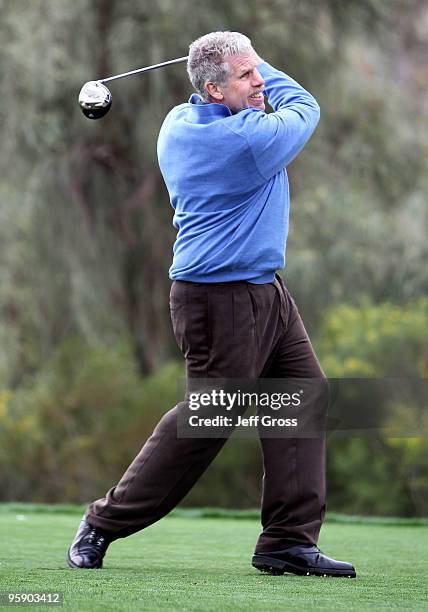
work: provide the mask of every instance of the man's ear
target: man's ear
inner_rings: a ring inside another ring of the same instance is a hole
[[[221,102],[224,98],[224,96],[220,88],[214,83],[210,82],[206,82],[205,84],[205,88],[212,99],[213,99],[217,102]]]

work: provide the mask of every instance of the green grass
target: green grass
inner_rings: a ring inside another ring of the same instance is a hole
[[[125,611],[146,610],[232,611],[315,610],[428,610],[427,575],[427,529],[425,525],[352,522],[329,521],[323,528],[319,546],[330,556],[354,562],[358,575],[357,580],[292,576],[275,577],[261,574],[251,567],[250,559],[259,530],[258,520],[240,517],[205,518],[198,513],[183,513],[167,518],[144,531],[112,544],[107,554],[103,570],[71,570],[66,567],[65,555],[80,517],[64,508],[64,512],[31,511],[32,507],[8,506],[0,511],[0,590],[27,592],[44,591],[58,591],[64,593],[64,608],[72,610],[121,610]],[[47,606],[38,606],[37,610],[47,610]]]

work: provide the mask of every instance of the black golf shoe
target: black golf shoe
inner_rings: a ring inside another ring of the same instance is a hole
[[[98,529],[93,527],[89,524],[84,516],[80,524],[74,540],[67,554],[67,561],[69,566],[74,569],[80,568],[83,569],[97,569],[102,568],[103,558],[110,542],[105,533]]]
[[[283,550],[266,553],[255,553],[252,559],[252,565],[258,570],[275,575],[281,575],[286,572],[300,575],[315,576],[356,578],[356,571],[352,564],[345,562],[335,560],[325,555],[315,546],[295,545]]]

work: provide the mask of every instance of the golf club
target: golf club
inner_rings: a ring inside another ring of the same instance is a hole
[[[111,108],[112,100],[112,95],[110,91],[105,85],[107,82],[120,79],[174,64],[186,62],[187,56],[145,67],[137,69],[117,75],[94,81],[90,81],[84,84],[79,94],[79,105],[84,115],[90,119],[99,119],[106,115]]]

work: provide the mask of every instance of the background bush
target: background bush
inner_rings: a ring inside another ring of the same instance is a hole
[[[184,371],[181,364],[173,362],[165,365],[152,375],[141,378],[127,341],[113,347],[91,347],[76,339],[70,339],[59,347],[50,361],[16,391],[4,391],[0,396],[0,459],[7,468],[2,474],[1,489],[5,500],[84,502],[105,493],[117,480],[151,432],[163,413],[179,401]],[[354,513],[412,516],[426,514],[428,497],[427,438],[388,438],[379,434],[357,437],[336,438],[333,432],[328,445],[328,469],[329,509]],[[388,302],[378,306],[366,301],[358,306],[340,305],[325,318],[315,346],[329,377],[412,377],[414,363],[421,369],[416,374],[423,374],[428,366],[428,300],[420,299],[401,308]],[[186,505],[216,505],[230,507],[250,507],[259,504],[262,471],[261,452],[258,441],[232,438],[185,501]],[[412,405],[403,406],[403,428]],[[421,433],[427,433],[428,419]]]

